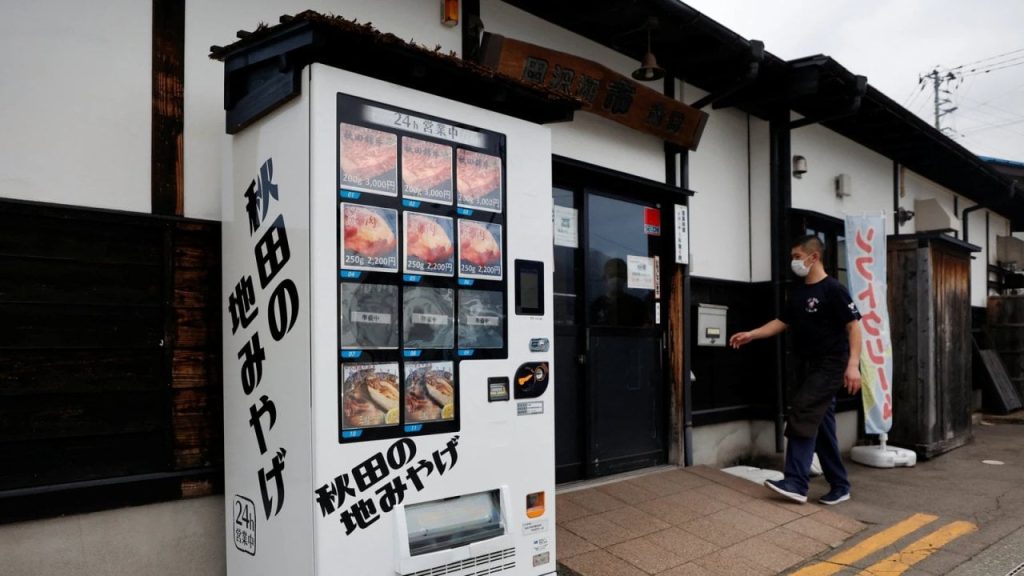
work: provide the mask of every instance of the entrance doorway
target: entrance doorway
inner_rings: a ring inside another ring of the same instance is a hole
[[[640,185],[626,193],[619,187],[557,181],[553,189],[555,228],[555,258],[554,281],[555,315],[556,477],[558,482],[608,475],[667,462],[667,391],[665,363],[667,279],[660,272],[671,247],[661,229],[665,204],[658,190],[644,191]]]

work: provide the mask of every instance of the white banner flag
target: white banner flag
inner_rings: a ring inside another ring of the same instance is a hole
[[[865,431],[869,434],[886,434],[892,426],[892,358],[887,301],[886,252],[885,216],[846,216],[845,233],[847,249],[847,267],[851,294],[862,316],[861,325],[861,336],[862,342],[860,364],[862,380],[862,394],[865,416]]]

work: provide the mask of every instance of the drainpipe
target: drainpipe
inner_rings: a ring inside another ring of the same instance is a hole
[[[969,242],[968,229],[969,231],[969,220],[968,216],[974,211],[985,208],[980,203],[972,206],[961,211],[962,232],[962,238],[964,242]]]
[[[789,215],[792,202],[790,122],[787,109],[769,122],[770,146],[770,205],[772,252],[771,262],[774,312],[776,318],[781,316],[784,303],[784,282],[789,256],[786,240],[790,228]],[[775,354],[777,360],[775,374],[775,451],[781,454],[784,450],[784,420],[785,350],[783,336],[774,338]]]
[[[684,426],[683,430],[684,454],[684,466],[693,466],[693,445],[692,441],[693,423],[692,396],[693,376],[691,360],[692,354],[691,329],[692,321],[691,306],[692,302],[690,264],[683,266],[683,340],[684,344],[683,377]],[[689,180],[688,151],[683,150],[680,155],[680,185],[684,188],[689,189]],[[688,198],[685,204],[689,205]]]

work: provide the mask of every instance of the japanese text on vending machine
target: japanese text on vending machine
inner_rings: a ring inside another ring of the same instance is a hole
[[[278,186],[273,181],[273,159],[268,158],[243,194],[248,221],[250,237],[257,237],[253,250],[260,292],[270,291],[267,310],[270,335],[274,342],[280,342],[291,331],[298,317],[299,301],[298,291],[292,279],[279,275],[291,258],[284,215],[271,213],[272,201],[278,200]],[[259,330],[253,330],[250,336],[247,330],[259,314],[258,295],[252,275],[248,274],[238,279],[226,298],[231,319],[231,333],[236,334],[240,328],[248,339],[236,355],[241,362],[240,383],[245,396],[252,396],[260,385],[263,375],[263,363],[267,361],[267,350],[261,341]],[[278,418],[274,402],[267,394],[259,394],[249,408],[249,423],[261,455],[265,455],[273,447],[269,462],[256,472],[266,519],[279,514],[285,499],[283,475],[287,451],[284,446],[275,446],[270,434]]]
[[[340,474],[331,483],[325,483],[313,492],[323,518],[341,509],[339,521],[344,524],[347,536],[358,529],[365,529],[380,519],[380,515],[389,513],[404,501],[405,493],[408,488],[407,479],[419,493],[424,487],[424,479],[436,472],[439,477],[454,467],[458,459],[457,447],[459,436],[455,435],[449,439],[444,448],[434,451],[429,459],[421,459],[413,465],[417,450],[416,442],[409,438],[398,439],[386,451],[378,452],[353,468],[350,472]],[[373,497],[359,498],[364,493],[389,477],[394,472],[399,473],[372,492],[380,497],[375,501]],[[347,501],[352,501],[351,505],[344,509]]]

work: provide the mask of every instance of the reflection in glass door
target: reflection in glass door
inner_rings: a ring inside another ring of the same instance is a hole
[[[554,189],[555,204],[556,394],[556,458],[558,481],[610,474],[665,462],[665,388],[662,364],[665,323],[662,318],[664,297],[660,272],[663,244],[660,227],[660,204],[588,190]],[[575,242],[567,237],[570,231],[576,234]]]

